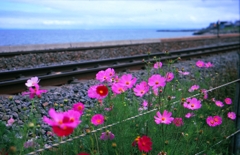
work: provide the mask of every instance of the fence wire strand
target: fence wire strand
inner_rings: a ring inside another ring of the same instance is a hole
[[[240,132],[240,129],[236,131],[224,139],[221,140],[217,143],[211,146],[212,147],[213,147],[219,144],[223,141],[228,139],[236,134]],[[199,155],[207,150],[204,150],[200,152],[194,155]]]
[[[58,145],[63,144],[74,140],[85,136],[88,135],[85,133],[80,135],[79,135],[68,139],[55,144],[49,145],[44,148],[36,150],[27,154],[28,155],[32,155],[37,153],[42,152],[53,147],[60,146]],[[125,122],[136,118],[147,114],[153,112],[157,110],[157,108],[153,109],[143,113],[130,117],[121,121],[116,122],[106,126],[96,129],[91,131],[90,133],[94,133],[101,130],[114,126],[123,122]],[[220,88],[240,81],[240,79],[238,79],[233,81],[232,81],[216,87],[212,88],[208,90],[205,91],[209,92]],[[191,98],[197,96],[198,96],[202,93],[198,93],[189,97],[186,98]],[[237,131],[231,135],[226,138],[227,139],[236,134],[239,132],[240,132],[240,130]],[[180,101],[174,101],[176,102],[172,102],[172,104],[174,104]],[[222,142],[223,140],[221,141],[214,145],[214,146]],[[205,152],[203,151],[199,153]],[[200,153],[196,154],[197,155]]]

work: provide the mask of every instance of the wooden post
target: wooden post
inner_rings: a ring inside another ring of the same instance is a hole
[[[235,97],[234,108],[236,115],[236,127],[238,131],[240,128],[240,81],[238,81],[236,85],[236,92]],[[240,153],[240,133],[239,133],[235,135],[233,141],[233,154],[235,155],[239,155]],[[240,79],[240,51],[238,51],[239,60],[238,63],[238,79]]]

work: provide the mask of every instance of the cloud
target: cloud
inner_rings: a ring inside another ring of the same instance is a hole
[[[11,1],[1,0],[0,5],[0,21],[5,19],[2,17],[10,17],[13,21],[6,20],[4,21],[5,25],[15,22],[15,25],[18,25],[19,20],[16,19],[27,20],[34,18],[38,20],[32,20],[31,24],[26,23],[25,27],[30,27],[30,25],[40,26],[41,27],[45,25],[47,27],[56,25],[63,26],[71,26],[81,28],[96,28],[113,27],[111,28],[120,27],[144,27],[149,28],[174,27],[189,27],[190,25],[196,28],[200,28],[206,26],[211,22],[219,20],[239,20],[239,13],[238,2],[234,0],[224,0],[220,2],[215,0],[167,0],[153,1],[142,0],[137,1],[133,0],[69,0],[43,0],[39,1],[25,0],[9,0]],[[5,6],[1,5],[2,2]],[[2,11],[5,14],[1,14]]]

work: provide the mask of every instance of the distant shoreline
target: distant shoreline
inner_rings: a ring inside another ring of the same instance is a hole
[[[157,30],[157,32],[193,32],[201,30],[199,29],[181,29],[177,30],[179,29],[175,30],[171,30],[163,29],[161,30]]]

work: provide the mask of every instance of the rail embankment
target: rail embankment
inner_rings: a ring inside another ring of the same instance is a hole
[[[218,45],[235,42],[240,42],[240,33],[236,34],[222,34],[219,38],[215,35],[210,35],[198,36],[175,38],[167,39],[156,39],[134,40],[115,41],[103,42],[93,42],[79,43],[57,44],[30,45],[20,46],[0,46],[0,70],[9,70],[21,68],[32,68],[38,66],[46,66],[54,64],[85,61],[92,60],[112,58],[129,56],[145,54],[148,52],[155,53],[185,49],[208,46],[214,45]],[[9,52],[13,56],[6,56]]]

